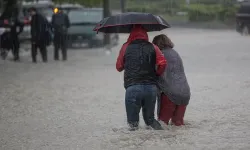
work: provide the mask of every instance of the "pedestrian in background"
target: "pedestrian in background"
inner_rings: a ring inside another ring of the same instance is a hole
[[[1,48],[5,48],[9,50],[11,49],[12,51],[14,61],[18,61],[20,60],[19,53],[20,43],[18,35],[23,31],[24,25],[18,18],[18,10],[16,7],[10,16],[1,16],[0,18],[1,22],[0,23],[3,28],[4,26],[5,31],[1,35]],[[7,54],[3,54],[6,55],[7,57]],[[7,18],[4,18],[5,17]]]
[[[14,17],[11,19],[12,23],[10,29],[11,27],[10,36],[11,34],[10,39],[11,40],[10,43],[12,45],[12,49],[14,60],[15,61],[19,61],[20,59],[19,55],[20,43],[18,35],[23,31],[24,25],[17,17]],[[17,30],[18,28],[18,32]]]
[[[37,49],[39,49],[42,57],[43,62],[47,62],[47,50],[48,38],[47,29],[49,28],[49,24],[46,18],[37,12],[36,8],[31,8],[30,11],[31,17],[32,15],[31,24],[31,36],[32,48],[31,52],[32,58],[32,60],[35,64],[37,61],[36,57],[37,53]]]
[[[70,26],[70,22],[67,14],[63,13],[64,12],[60,9],[56,8],[54,13],[52,17],[52,26],[54,30],[54,60],[59,60],[59,49],[61,49],[62,54],[62,58],[64,61],[67,60],[67,33],[68,29]]]

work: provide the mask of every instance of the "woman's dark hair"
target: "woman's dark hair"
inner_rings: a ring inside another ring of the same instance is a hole
[[[164,34],[160,34],[160,35],[155,36],[152,43],[158,46],[161,50],[165,48],[173,48],[174,46],[173,42],[172,42],[168,36]]]

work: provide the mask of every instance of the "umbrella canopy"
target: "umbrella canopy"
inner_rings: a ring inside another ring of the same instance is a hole
[[[130,13],[124,13],[109,17],[105,18],[98,23],[94,29],[94,31],[97,31],[107,33],[130,33],[131,29],[132,29],[133,25],[137,24],[141,24],[145,30],[146,29],[148,32],[155,31],[159,31],[168,28],[170,28],[170,26],[162,17],[158,16],[148,13],[128,12]]]

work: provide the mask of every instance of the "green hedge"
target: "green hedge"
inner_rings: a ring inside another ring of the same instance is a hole
[[[181,5],[181,3],[178,3],[174,0],[163,0],[154,2],[150,1],[145,2],[139,2],[139,1],[136,3],[132,1],[129,2],[126,7],[126,11],[131,12],[141,12],[158,13],[173,13],[180,9]]]
[[[164,12],[162,10],[156,7],[152,7],[149,5],[140,5],[142,6],[134,5],[136,6],[131,6],[126,8],[126,11],[129,12],[144,12],[155,13]]]
[[[173,5],[176,7],[171,7],[170,8],[169,3],[165,2],[159,3],[147,3],[146,4],[142,3],[141,5],[136,4],[131,4],[127,5],[126,11],[129,12],[145,12],[157,14],[168,14],[173,16],[177,13],[175,12],[184,11],[188,13],[188,20],[192,22],[193,22],[202,21],[200,22],[209,21],[224,21],[231,20],[235,18],[235,15],[238,9],[238,6],[234,5],[216,4],[209,4],[211,5],[203,4],[191,4],[187,7],[184,3],[182,6]]]
[[[187,7],[185,7],[185,9],[188,13],[189,21],[211,21],[215,20],[224,21],[228,19],[234,18],[237,11],[238,7],[234,5],[229,6],[221,5],[212,5],[196,4],[192,4]]]

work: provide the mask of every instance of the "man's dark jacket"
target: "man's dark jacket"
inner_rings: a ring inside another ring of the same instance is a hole
[[[124,87],[127,88],[130,86],[134,85],[143,84],[157,84],[157,80],[158,76],[162,74],[164,72],[166,64],[166,60],[161,52],[158,47],[148,41],[148,36],[146,30],[145,30],[140,26],[135,26],[132,30],[129,37],[127,41],[122,47],[118,56],[116,64],[116,68],[119,72],[120,71],[124,70]]]
[[[54,14],[52,17],[52,21],[51,23],[54,29],[55,34],[67,34],[67,30],[70,26],[70,22],[68,17],[69,16],[63,13],[56,13],[58,14]]]
[[[32,15],[31,26],[31,38],[32,42],[38,45],[43,46],[47,45],[50,39],[48,39],[49,34],[48,32],[49,28],[51,28],[46,18],[40,14],[38,13],[33,16]]]

